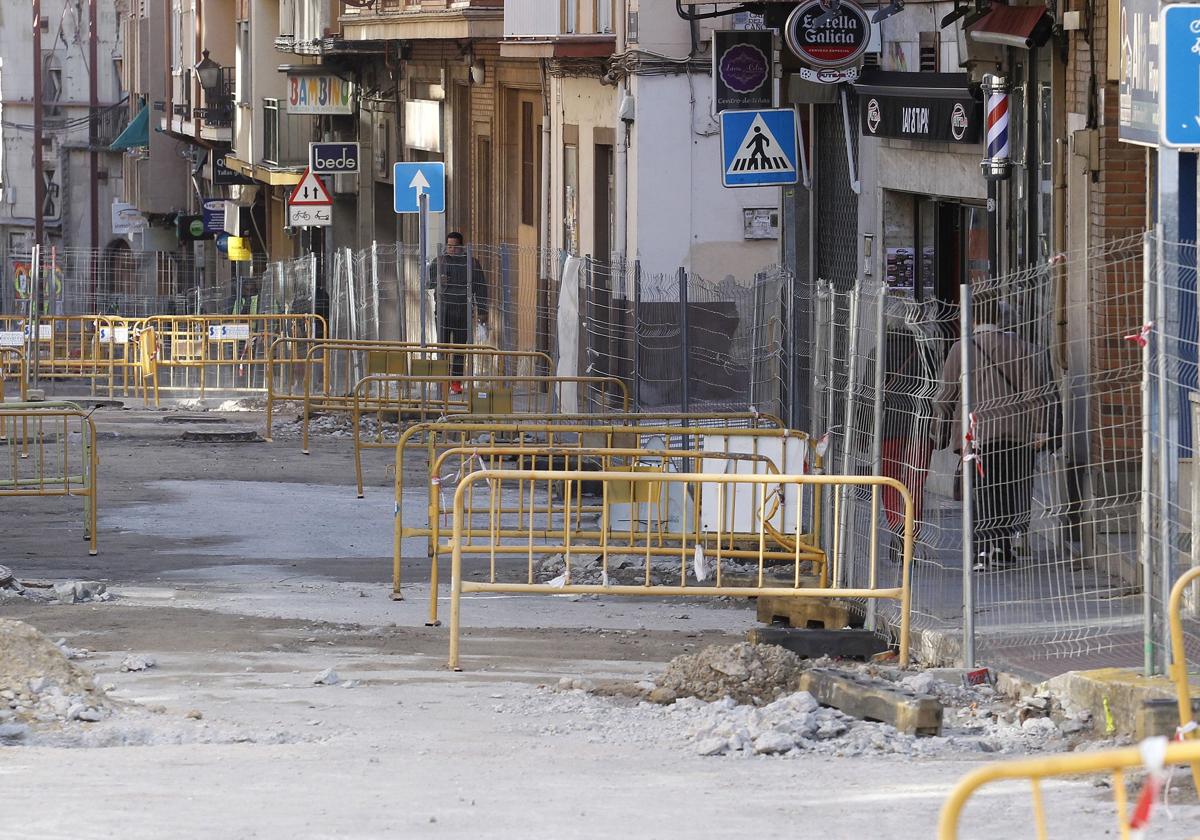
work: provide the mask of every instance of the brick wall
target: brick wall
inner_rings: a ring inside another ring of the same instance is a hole
[[[1136,331],[1142,320],[1142,264],[1129,250],[1092,259],[1089,266],[1088,325],[1090,340],[1092,395],[1088,425],[1099,432],[1091,438],[1093,462],[1104,466],[1097,478],[1105,485],[1097,488],[1097,495],[1122,492],[1140,468],[1140,348],[1123,337]],[[1082,31],[1070,33],[1065,99],[1068,111],[1088,115],[1094,74],[1096,97],[1092,106],[1099,136],[1099,168],[1089,187],[1089,247],[1093,254],[1104,244],[1140,233],[1145,229],[1147,212],[1146,151],[1143,147],[1121,142],[1118,137],[1118,83],[1107,81],[1107,2],[1091,3],[1094,16],[1090,40]]]

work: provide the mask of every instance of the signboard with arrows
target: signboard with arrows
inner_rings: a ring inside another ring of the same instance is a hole
[[[428,212],[441,213],[445,212],[445,167],[443,162],[421,162],[417,163],[394,163],[394,212],[399,213],[418,213],[420,209],[420,195],[427,196]]]
[[[288,201],[288,226],[293,227],[304,227],[329,226],[331,223],[333,199],[320,178],[307,168],[303,177],[292,192]]]

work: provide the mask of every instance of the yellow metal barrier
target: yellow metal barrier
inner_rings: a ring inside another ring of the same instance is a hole
[[[202,398],[210,391],[229,393],[265,393],[268,388],[269,350],[275,341],[282,337],[322,338],[325,332],[325,321],[320,315],[307,314],[290,314],[174,316],[157,315],[145,319],[143,332],[152,331],[155,340],[153,354],[141,353],[143,362],[151,355],[155,364],[146,366],[145,372],[157,404],[160,391],[198,393]]]
[[[397,442],[385,436],[384,421],[395,413],[399,429],[404,413],[415,415],[417,422],[458,414],[473,414],[482,408],[486,413],[498,404],[509,408],[518,403],[523,409],[538,412],[540,417],[555,416],[555,407],[561,388],[568,385],[585,386],[601,389],[627,414],[630,407],[630,395],[625,381],[613,376],[548,376],[532,375],[476,376],[462,380],[443,375],[425,376],[369,375],[355,384],[351,422],[358,498],[363,498],[362,451],[366,449],[393,449]],[[362,436],[361,420],[363,413],[374,413],[377,421],[375,434],[368,439]],[[454,395],[448,387],[452,381],[461,381],[464,386],[460,394]],[[431,399],[430,385],[434,392]]]
[[[27,320],[19,318],[7,318],[0,332],[0,341],[10,342],[14,336],[19,336],[30,354],[26,362],[31,368],[36,354],[38,380],[85,381],[93,394],[105,389],[111,398],[119,392],[126,396],[141,385],[136,356],[132,349],[142,320],[112,316],[84,315],[46,315],[39,318],[38,336],[36,340],[25,332],[31,326]]]
[[[1010,780],[1028,780],[1032,785],[1033,811],[1038,840],[1047,839],[1046,812],[1039,783],[1046,778],[1104,772],[1111,773],[1119,836],[1129,839],[1131,830],[1124,770],[1143,767],[1146,763],[1142,747],[1133,746],[1120,749],[1070,754],[992,763],[972,771],[957,784],[944,804],[939,817],[938,840],[957,840],[962,810],[969,799],[979,788],[992,782]],[[1200,763],[1200,742],[1168,744],[1165,749],[1164,766]],[[1015,832],[1007,829],[1001,836],[1014,836]]]
[[[427,367],[433,364],[440,354],[455,350],[463,353],[467,370],[474,366],[476,354],[509,355],[488,345],[466,345],[368,340],[317,339],[280,339],[271,347],[269,371],[279,370],[288,376],[275,376],[269,381],[267,409],[269,423],[272,418],[275,402],[334,403],[348,411],[353,385],[366,373],[409,373],[413,365],[409,358],[415,356]],[[270,424],[265,438],[270,439]]]
[[[656,557],[677,557],[680,545],[688,541],[712,549],[714,540],[703,532],[702,498],[692,499],[690,517],[672,516],[660,485],[650,485],[646,491],[621,482],[597,504],[584,504],[582,492],[575,493],[569,509],[558,506],[563,482],[546,481],[543,505],[536,505],[537,485],[518,484],[515,507],[501,502],[489,505],[487,514],[496,519],[486,527],[474,524],[475,497],[468,499],[466,536],[473,537],[544,539],[559,536],[577,545],[606,544],[608,553],[620,553],[622,545],[638,545],[638,553]],[[451,459],[458,458],[456,474],[460,479],[474,466],[488,470],[504,469],[506,462],[515,461],[514,469],[572,469],[593,472],[644,472],[669,476],[693,459],[704,463],[737,462],[735,469],[749,464],[750,474],[779,475],[779,467],[767,456],[741,453],[716,453],[704,450],[572,447],[532,446],[470,446],[449,449],[438,455],[432,467],[427,526],[402,527],[402,538],[427,536],[431,563],[429,626],[438,624],[439,557],[453,548],[443,541],[442,485],[448,481],[446,470]],[[826,560],[824,552],[801,533],[799,546],[768,523],[768,545],[744,547],[755,536],[727,528],[719,547],[724,557],[737,560],[761,558],[774,563],[810,563],[813,572],[807,585],[825,586]],[[601,526],[612,504],[653,504],[654,532],[648,519],[643,533],[640,518],[628,517],[627,526],[604,533]],[[819,519],[819,495],[798,501],[801,519],[815,510]],[[730,499],[730,519],[739,521],[737,498]],[[547,528],[555,519],[563,523],[562,527]],[[534,528],[534,517],[542,521],[542,528]],[[673,527],[684,526],[690,518],[691,528]],[[639,540],[651,543],[644,549]]]
[[[749,428],[741,426],[700,428],[662,423],[655,414],[632,414],[614,422],[609,415],[595,415],[582,420],[574,416],[539,418],[538,422],[430,422],[413,424],[402,431],[396,445],[394,495],[397,513],[394,519],[393,572],[393,598],[401,598],[402,540],[410,536],[428,537],[422,527],[410,534],[402,516],[405,491],[405,463],[415,447],[421,447],[431,469],[441,451],[462,447],[517,445],[573,448],[586,447],[610,449],[633,448],[668,449],[693,446],[715,460],[710,465],[701,460],[703,470],[726,469],[731,462],[726,456],[736,453],[769,458],[783,473],[804,473],[810,448],[807,434],[783,428]],[[821,499],[814,499],[814,535],[806,542],[817,546]],[[437,474],[431,473],[421,488],[428,490]],[[833,501],[836,516],[842,496],[835,494]],[[713,422],[711,416],[705,415],[706,422]],[[822,586],[826,573],[822,566]]]
[[[89,415],[73,404],[60,402],[36,402],[32,403],[7,403],[0,405],[0,448],[7,448],[4,468],[0,472],[0,497],[31,497],[72,496],[84,498],[84,537],[89,543],[89,554],[97,554],[97,480],[99,463],[94,422]]]
[[[478,592],[706,597],[755,597],[772,596],[895,600],[899,605],[899,663],[907,667],[909,652],[910,567],[913,541],[913,502],[907,487],[892,478],[867,476],[773,475],[695,473],[593,472],[574,470],[480,470],[462,477],[455,491],[453,510],[450,641],[449,667],[458,669],[462,593]],[[873,486],[894,488],[904,503],[903,555],[897,585],[851,589],[806,586],[801,575],[804,488],[815,486]],[[538,481],[562,484],[566,517],[572,516],[572,497],[584,482],[600,485],[604,505],[600,521],[600,539],[575,544],[568,522],[556,526],[553,517],[538,514],[531,504],[525,535],[505,539],[495,508],[502,504],[506,484],[535,486]],[[696,499],[711,498],[716,504],[701,507],[702,520],[694,543],[685,538],[670,553],[678,558],[678,583],[660,584],[653,581],[651,565],[664,500],[682,500],[681,509],[670,515],[686,515]],[[752,561],[756,585],[729,585],[723,578],[723,563],[731,558],[724,537],[729,531],[739,532],[751,547],[749,555],[739,553],[739,559]],[[609,498],[628,487],[630,517],[646,517],[647,526],[632,543],[610,539],[623,528],[614,526]],[[768,548],[773,528],[792,543],[792,575],[786,581],[768,577]],[[643,567],[642,582],[635,584],[610,584],[610,555],[638,557]],[[596,557],[602,570],[600,584],[571,583],[572,554]],[[535,582],[534,558],[557,556],[563,557],[566,572],[561,584]],[[485,580],[464,580],[463,559],[468,554],[484,554],[489,561]],[[485,485],[485,508],[477,514],[468,506],[478,485]],[[487,523],[486,537],[473,537],[479,517]],[[744,505],[740,512],[730,508],[740,498]],[[540,532],[552,535],[546,542],[538,539]],[[689,565],[693,571],[694,584],[688,581]]]
[[[500,353],[489,345],[467,345],[369,340],[349,340],[318,338],[283,337],[272,343],[267,356],[267,394],[265,439],[271,440],[274,410],[277,402],[295,402],[303,404],[315,394],[320,394],[323,399],[330,399],[338,395],[348,396],[352,387],[365,373],[409,373],[411,368],[408,358],[410,354],[436,359],[436,354],[454,349],[466,349],[466,369],[470,371],[474,364],[473,352]]]
[[[19,400],[24,401],[27,397],[27,379],[28,375],[26,358],[23,350],[18,347],[0,346],[0,403],[6,399],[6,383],[13,382],[17,383],[17,395]]]
[[[757,412],[697,413],[663,412],[616,412],[564,414],[560,413],[469,413],[461,412],[442,415],[435,422],[443,424],[469,423],[477,430],[481,423],[487,426],[502,425],[507,430],[522,428],[518,437],[547,428],[547,423],[593,427],[599,425],[629,425],[650,424],[657,427],[674,429],[674,435],[699,435],[726,428],[754,428],[783,430],[785,426],[782,420],[774,415]],[[364,487],[361,463],[361,450],[368,448],[392,448],[412,438],[403,436],[396,442],[385,441],[381,429],[376,431],[374,443],[362,443],[361,431],[355,423],[354,436],[358,498],[364,498]],[[553,442],[554,432],[547,432],[549,441]]]
[[[678,426],[701,431],[708,429],[741,428],[785,429],[785,422],[776,415],[754,411],[736,412],[633,412],[595,412],[566,414],[556,413],[551,419],[542,414],[521,413],[493,414],[457,414],[439,418],[443,423],[472,422],[518,423],[522,422],[545,423],[548,419],[557,422],[598,422],[613,423],[626,422],[632,424],[648,422],[661,426]]]
[[[346,383],[344,390],[338,386],[337,377],[326,375],[321,392],[315,392],[312,377],[315,365],[310,361],[319,353],[329,365],[329,353],[341,352],[360,356],[364,367],[373,360],[370,354],[375,354],[375,360],[385,366],[407,367],[414,379],[441,380],[447,389],[456,378],[449,376],[449,355],[461,355],[477,377],[479,368],[488,365],[500,375],[507,375],[508,365],[550,360],[547,355],[538,351],[507,351],[463,345],[445,345],[441,347],[430,345],[376,345],[366,348],[360,344],[331,342],[311,346],[306,352],[301,441],[303,454],[309,454],[309,436],[311,415],[315,411],[353,413],[356,380]]]
[[[1176,687],[1180,723],[1179,727],[1180,737],[1186,740],[1196,739],[1198,734],[1195,716],[1192,709],[1192,695],[1187,662],[1183,621],[1183,598],[1188,587],[1200,583],[1200,567],[1193,567],[1177,579],[1170,593],[1168,604],[1172,658],[1170,673]],[[1200,796],[1200,752],[1191,764],[1191,772],[1196,791]]]

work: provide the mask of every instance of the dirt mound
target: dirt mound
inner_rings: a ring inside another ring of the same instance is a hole
[[[660,689],[680,697],[693,697],[710,702],[729,697],[739,704],[763,705],[795,690],[795,684],[804,666],[795,654],[779,646],[741,643],[731,646],[710,646],[696,653],[679,656],[670,662],[657,683]]]
[[[90,674],[70,662],[63,650],[38,631],[24,622],[0,619],[0,724],[4,725],[4,737],[9,740],[23,738],[23,725],[27,723],[44,724],[69,721],[93,722],[107,717],[111,705]]]

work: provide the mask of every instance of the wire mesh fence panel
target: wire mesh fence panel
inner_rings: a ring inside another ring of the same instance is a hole
[[[184,314],[194,303],[194,292],[200,267],[192,254],[187,252],[133,251],[127,248],[92,249],[87,247],[41,250],[40,269],[35,272],[31,253],[9,253],[3,272],[6,281],[0,285],[0,314],[29,315],[32,300],[36,295],[43,315],[104,314],[137,317],[155,314]],[[34,289],[34,275],[40,277],[40,288]]]
[[[1200,491],[1195,482],[1195,441],[1200,430],[1200,396],[1197,392],[1197,310],[1196,297],[1197,245],[1175,242],[1152,235],[1147,237],[1146,304],[1141,314],[1141,328],[1130,331],[1131,340],[1122,348],[1127,355],[1140,359],[1146,372],[1146,385],[1142,407],[1148,420],[1142,438],[1115,439],[1111,444],[1140,448],[1144,454],[1142,478],[1144,492],[1141,514],[1144,527],[1139,548],[1144,564],[1142,575],[1148,583],[1146,601],[1153,645],[1145,652],[1148,660],[1160,674],[1177,657],[1185,658],[1194,682],[1200,670],[1200,583],[1185,586],[1179,608],[1184,630],[1184,651],[1172,650],[1167,640],[1169,596],[1172,588],[1183,573],[1200,564],[1200,549],[1191,532],[1200,503]]]
[[[743,281],[731,276],[716,283],[682,270],[671,275],[638,276],[636,296],[636,388],[641,406],[651,410],[711,411],[752,409],[772,413],[781,412],[781,384],[788,364],[783,352],[785,332],[784,290],[790,288],[790,274],[777,266],[758,273]]]
[[[316,254],[311,253],[293,260],[274,262],[266,266],[261,276],[259,310],[262,314],[286,314],[315,313],[317,304],[318,261]]]
[[[829,433],[825,469],[897,477],[913,491],[918,521],[913,610],[915,626],[944,632],[943,654],[956,657],[964,616],[964,577],[974,598],[973,621],[980,658],[1050,671],[1101,665],[1142,665],[1147,642],[1165,639],[1164,627],[1144,634],[1143,621],[1184,564],[1182,554],[1165,567],[1156,592],[1143,587],[1144,531],[1139,530],[1142,497],[1142,355],[1134,340],[1146,319],[1142,311],[1143,241],[1135,236],[975,285],[972,334],[967,343],[974,367],[968,433],[962,434],[960,314],[957,303],[919,301],[876,284],[842,292],[824,283],[816,299],[815,329],[823,335],[812,400]],[[863,582],[871,555],[895,557],[895,501],[882,491],[846,495],[828,532],[838,540],[833,562],[846,583]],[[1186,401],[1194,360],[1194,335],[1172,340],[1180,361],[1165,367],[1180,380],[1165,390],[1178,402]],[[1191,500],[1179,498],[1177,477],[1168,476],[1161,506],[1168,521],[1182,523]],[[963,468],[972,470],[971,536],[965,536],[961,486]],[[1178,554],[1186,543],[1181,526],[1163,531]],[[1067,295],[1067,277],[1087,294]],[[1185,417],[1172,407],[1165,416]]]

